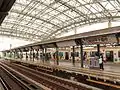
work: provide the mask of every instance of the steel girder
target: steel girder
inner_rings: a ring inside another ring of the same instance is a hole
[[[87,24],[91,24],[95,23],[104,22],[111,20],[111,21],[116,20],[120,18],[120,1],[118,0],[23,0],[16,0],[16,1],[14,5],[6,19],[4,20],[2,28],[6,28],[9,33],[14,35],[15,32],[17,38],[19,36],[32,40],[31,39],[35,38],[36,42],[38,40],[44,40],[54,38],[60,34],[61,35],[67,31],[73,30],[77,28],[75,27],[79,27]],[[3,32],[2,29],[0,32]]]

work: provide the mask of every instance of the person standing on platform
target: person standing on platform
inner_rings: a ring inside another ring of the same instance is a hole
[[[26,55],[26,60],[28,60],[28,55]]]
[[[54,66],[56,62],[55,63],[56,59],[55,61],[56,57],[56,55],[57,54],[53,53],[53,56]]]
[[[100,55],[99,62],[100,70],[104,70],[103,63],[103,59],[102,55]]]
[[[87,68],[88,67],[87,62],[87,54],[88,53],[84,52],[83,59],[84,63],[84,67]]]

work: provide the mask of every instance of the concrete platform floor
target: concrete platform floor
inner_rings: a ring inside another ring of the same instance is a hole
[[[108,62],[104,63],[104,71],[102,72],[107,72],[116,73],[120,75],[120,63],[119,63]],[[75,63],[75,66],[73,66],[73,65],[71,62],[67,61],[60,61],[59,64],[59,66],[73,68],[80,68],[81,67],[81,63],[79,62]],[[42,64],[43,64],[43,62],[40,60],[34,60],[34,62],[31,60],[29,60],[25,61],[27,60],[22,60],[22,61],[30,63],[39,64],[37,65]],[[45,64],[56,65],[54,61],[47,61],[49,62],[44,62],[44,65]],[[99,70],[98,68],[97,70]],[[20,59],[20,61],[21,61],[21,60]],[[88,69],[89,69],[89,68],[88,67]],[[95,70],[96,70],[96,69],[95,68]]]
[[[103,72],[109,72],[113,74],[113,73],[117,74],[116,73],[120,75],[120,64],[119,63],[107,62],[105,63],[104,64],[104,68]],[[60,61],[59,66],[63,66],[64,67],[65,66],[70,67],[73,68],[71,67],[80,68],[81,67],[81,63],[76,63],[74,67],[73,64],[70,62],[61,62]],[[53,61],[52,63],[51,61],[50,64],[54,65]],[[98,67],[97,69],[93,69],[95,70],[99,70]],[[88,67],[88,69],[89,69],[89,68]]]

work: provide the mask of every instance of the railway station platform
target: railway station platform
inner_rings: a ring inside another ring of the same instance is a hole
[[[107,62],[105,63],[104,64],[104,70],[101,72],[109,72],[116,73],[120,73],[120,69],[119,71],[120,67],[120,63]],[[74,67],[71,62],[60,62],[60,65],[58,66],[65,66],[70,67],[81,68],[80,64],[81,65],[80,63],[76,63]],[[51,65],[54,65],[54,62],[50,62]],[[98,70],[99,72],[99,68],[95,69],[95,68],[92,70]],[[89,67],[86,67],[87,70]]]
[[[108,72],[113,73],[120,74],[120,69],[119,71],[120,67],[120,63],[107,62],[105,63],[104,64],[104,70],[101,72]],[[24,60],[21,60],[17,59],[17,61],[19,61],[28,63],[32,64],[30,63],[34,64],[39,65],[43,64],[44,65],[57,66],[55,62],[53,61],[44,62],[44,64],[41,60],[37,60],[31,61],[33,60],[26,60],[28,61]],[[60,61],[58,66],[61,67],[67,67],[73,69],[71,68],[76,68],[77,69],[82,67],[80,65],[82,64],[80,62],[76,62],[75,65],[75,67],[71,62],[67,61],[63,62],[65,61]],[[86,67],[83,69],[87,69],[99,71],[101,70],[99,68],[95,69],[96,68],[92,69],[88,68],[90,67]]]
[[[35,89],[19,89],[22,90],[104,90],[96,87],[95,87],[85,84],[78,82],[73,81],[58,77],[45,73],[41,72],[38,72],[37,69],[33,69],[29,67],[30,68],[23,66],[25,65],[21,65],[16,63],[10,63],[7,61],[0,61],[0,63],[1,67],[5,67],[6,68],[12,72],[18,77],[22,77],[20,78],[24,77],[31,81],[31,79],[33,83],[34,81],[34,84],[38,84],[37,85],[41,86],[41,85],[39,85],[41,81],[41,84],[42,82],[42,88],[40,89],[37,88],[32,86]],[[28,85],[30,85],[31,87],[31,85],[30,82],[26,81]],[[24,73],[27,72],[26,74]],[[36,79],[37,77],[37,81]],[[14,90],[16,90],[15,88]],[[25,72],[22,72],[23,71]],[[32,75],[29,75],[30,74]],[[48,87],[50,88],[47,88]],[[76,88],[73,88],[74,87]]]
[[[65,70],[69,72],[74,72],[79,73],[80,72],[86,74],[93,75],[94,76],[95,75],[97,77],[106,78],[107,79],[108,78],[114,81],[120,81],[120,73],[119,68],[120,70],[120,64],[118,63],[116,63],[108,62],[104,64],[104,70],[101,70],[97,68],[97,69],[82,68],[80,67],[80,63],[76,63],[74,67],[72,64],[73,63],[67,62],[60,62],[59,65],[57,65],[53,62],[52,61],[48,62],[44,62],[44,64],[41,60],[37,60],[31,61],[33,60],[26,60],[28,61],[24,60],[14,60],[17,61],[22,62],[30,64],[32,64],[40,66],[49,67],[53,67],[58,69]],[[106,77],[103,77],[104,76]]]
[[[53,62],[52,61],[50,62],[43,63],[42,61],[38,60],[33,60],[35,61],[29,60],[20,60],[16,59],[18,60],[13,59],[9,60],[8,58],[8,61],[13,62],[20,62],[20,64],[28,67],[33,67],[33,68],[37,66],[38,67],[44,71],[42,72],[48,72],[50,73],[48,74],[52,74],[54,75],[54,72],[58,74],[55,74],[56,75],[59,77],[61,77],[65,75],[69,76],[70,73],[70,75],[69,79],[71,79],[73,81],[77,81],[82,78],[85,79],[86,82],[95,83],[92,85],[99,85],[97,86],[104,88],[105,90],[107,86],[107,90],[112,90],[113,90],[115,89],[114,88],[118,88],[116,89],[115,90],[119,90],[120,88],[120,70],[119,72],[120,65],[115,63],[108,62],[104,64],[104,70],[95,69],[83,68],[80,67],[80,63],[76,63],[74,67],[72,64],[73,63],[67,62],[60,62],[59,65],[57,65]],[[49,72],[49,71],[49,70],[53,70],[52,71]],[[112,89],[111,88],[111,87],[115,87]],[[81,81],[84,82],[84,80]],[[101,85],[103,86],[98,86]]]
[[[0,26],[1,47],[0,54],[0,90],[120,90],[120,29],[120,21],[119,23],[120,15],[120,0],[67,0],[69,1],[63,0],[1,0],[0,5]]]

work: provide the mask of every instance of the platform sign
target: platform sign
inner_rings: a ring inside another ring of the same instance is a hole
[[[45,44],[41,46],[44,48],[55,48],[57,46],[53,43],[49,44]]]
[[[30,47],[27,48],[31,51],[33,49]]]
[[[29,49],[30,48],[26,48],[24,49],[28,51]]]
[[[19,49],[15,49],[16,53],[17,52],[21,51]]]
[[[15,52],[15,50],[10,50],[10,52]]]
[[[75,40],[67,40],[69,41],[65,41],[56,43],[58,47],[63,47],[72,46],[76,46]]]
[[[31,48],[36,49],[40,49],[40,46],[34,46]]]
[[[24,52],[24,48],[19,49],[23,52]]]
[[[17,52],[17,49],[15,49],[14,52]]]
[[[83,44],[87,45],[96,44],[108,44],[117,43],[117,40],[115,35],[106,35],[102,36],[96,36],[84,38],[83,39],[82,38]]]

